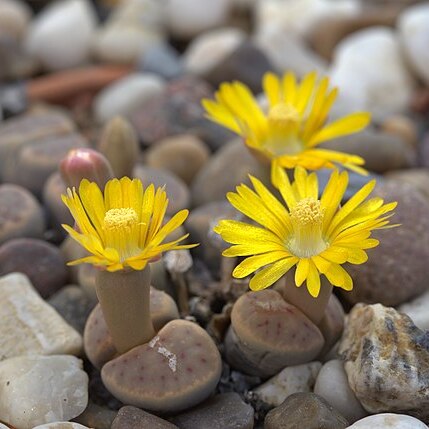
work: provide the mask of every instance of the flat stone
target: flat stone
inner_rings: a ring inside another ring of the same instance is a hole
[[[210,399],[193,409],[172,418],[171,421],[182,429],[223,429],[227,428],[236,429],[252,429],[254,425],[254,411],[252,407],[244,402],[237,393],[232,393],[218,395]]]
[[[157,429],[178,429],[177,426],[163,419],[138,408],[130,406],[124,406],[119,411],[112,424],[111,429],[140,429],[144,428]]]
[[[384,173],[389,171],[409,168],[415,163],[416,153],[414,149],[403,140],[400,136],[376,131],[369,129],[353,135],[338,138],[322,144],[321,147],[333,150],[337,150],[361,156],[365,161],[364,168],[374,173]]]
[[[414,325],[409,317],[396,311],[392,308],[385,307],[380,304],[371,305],[357,304],[349,314],[338,352],[345,361],[345,368],[350,386],[358,399],[366,410],[371,413],[390,412],[406,413],[420,419],[425,422],[429,422],[429,398],[427,394],[429,387],[429,332],[421,330]]]
[[[0,127],[0,178],[3,178],[3,172],[5,167],[9,162],[9,154],[15,154],[21,147],[31,143],[32,141],[44,139],[50,136],[67,134],[74,131],[75,126],[67,116],[55,110],[41,110],[20,115],[3,122]]]
[[[82,361],[73,356],[44,356],[37,355],[33,356],[24,356],[11,358],[0,362],[0,419],[22,429],[31,429],[38,425],[54,422],[70,420],[83,412],[88,402],[88,375],[82,370],[83,365]]]
[[[42,355],[63,354],[69,354],[80,355],[82,348],[82,337],[58,315],[58,313],[39,296],[25,275],[18,273],[14,273],[0,278],[0,300],[3,304],[0,308],[0,318],[3,322],[0,326],[0,352],[3,359],[10,358],[16,356],[38,354]]]
[[[278,374],[271,378],[263,384],[252,391],[265,403],[273,407],[277,407],[289,396],[298,392],[311,392],[315,383],[318,372],[322,366],[320,362],[309,362],[311,363],[287,367]]]
[[[0,276],[16,272],[24,273],[43,298],[50,296],[64,286],[68,277],[67,267],[59,249],[55,246],[45,241],[31,238],[20,238],[7,241],[0,248]]]
[[[374,429],[426,429],[429,427],[417,419],[407,415],[397,414],[385,413],[370,416],[363,418],[347,428],[348,429],[365,429],[369,428]]]
[[[173,173],[189,185],[195,176],[209,159],[210,155],[210,151],[205,143],[195,136],[183,134],[171,137],[162,140],[151,146],[146,152],[146,164],[151,167],[165,169]]]
[[[58,166],[61,160],[73,149],[86,147],[88,144],[85,138],[81,135],[77,133],[71,133],[66,135],[51,136],[40,140],[35,140],[28,144],[19,148],[15,151],[10,153],[8,163],[5,167],[3,173],[3,177],[4,181],[21,185],[36,195],[41,196],[45,182],[51,174],[58,170]]]
[[[205,118],[205,112],[201,104],[201,98],[211,98],[212,90],[206,82],[194,76],[188,76],[169,82],[163,95],[153,100],[142,108],[130,115],[131,121],[138,134],[143,145],[150,145],[164,138],[175,135],[187,133],[196,135],[209,145],[213,149],[219,148],[234,134]]]
[[[94,101],[94,114],[97,120],[102,123],[118,115],[126,116],[141,107],[148,103],[151,99],[159,96],[163,93],[165,85],[162,78],[156,75],[148,73],[133,73],[113,83],[102,90],[98,93]]]
[[[362,406],[351,389],[348,382],[347,375],[344,369],[344,363],[339,359],[327,361],[320,370],[317,377],[314,387],[314,393],[322,397],[337,410],[350,422],[354,422],[364,417],[369,414]]]
[[[10,184],[2,184],[0,187],[0,245],[11,239],[22,237],[42,238],[46,227],[45,219],[42,207],[33,195],[26,189],[16,185]]]
[[[373,232],[373,237],[380,240],[380,245],[368,252],[369,260],[363,265],[350,265],[346,268],[354,281],[353,291],[341,293],[341,297],[353,304],[360,302],[373,303],[381,303],[388,306],[399,305],[419,295],[427,289],[426,282],[429,275],[429,266],[427,262],[429,258],[429,248],[427,244],[429,240],[429,203],[425,197],[411,186],[394,180],[386,180],[377,185],[370,197],[382,197],[385,202],[397,201],[398,203],[391,221],[402,225],[394,229]]]
[[[78,286],[74,285],[67,285],[49,298],[48,303],[53,306],[56,310],[64,319],[68,323],[81,334],[83,333],[85,325],[90,313],[97,303],[95,299],[86,294],[84,290]]]
[[[251,154],[245,145],[241,140],[235,139],[226,144],[215,153],[195,178],[191,188],[193,205],[197,206],[212,202],[225,200],[226,193],[230,191],[235,191],[236,186],[242,183],[250,184],[249,174],[256,176],[265,183],[269,183],[269,167],[261,164]],[[224,174],[226,170],[229,174]]]
[[[295,393],[287,398],[282,404],[269,412],[265,418],[264,429],[294,429],[298,428],[313,429],[346,429],[348,425],[348,421],[321,397],[313,393]]]

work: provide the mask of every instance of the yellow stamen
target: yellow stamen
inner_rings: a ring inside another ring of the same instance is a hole
[[[301,119],[299,113],[291,104],[283,103],[279,103],[271,108],[268,115],[269,133],[264,144],[265,147],[276,156],[286,154],[293,155],[302,151],[302,142],[297,137]]]
[[[288,242],[288,247],[292,253],[299,257],[307,258],[318,254],[327,248],[327,244],[322,236],[322,227],[324,211],[319,200],[312,197],[308,197],[299,201],[290,213],[293,229],[293,238]]]
[[[115,208],[106,212],[104,219],[104,228],[106,239],[106,247],[110,247],[115,249],[118,251],[120,260],[123,261],[126,259],[139,253],[140,249],[138,245],[139,234],[138,225],[138,216],[134,209],[130,208]]]

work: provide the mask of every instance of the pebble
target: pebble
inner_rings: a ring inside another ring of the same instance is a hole
[[[145,156],[146,165],[156,168],[165,169],[170,171],[183,180],[186,184],[190,184],[195,176],[203,167],[209,159],[210,155],[209,149],[201,139],[193,135],[184,134],[166,138],[154,144],[146,151]]]
[[[52,136],[56,136],[70,133],[74,131],[75,127],[71,120],[64,114],[56,110],[41,110],[32,113],[28,113],[14,117],[3,122],[0,127],[0,179],[4,181],[3,173],[6,167],[10,162],[10,157],[19,151],[24,146],[32,143],[33,141],[42,140]]]
[[[15,151],[10,153],[8,163],[5,167],[3,173],[3,179],[8,182],[17,184],[22,186],[29,190],[34,194],[38,196],[42,196],[44,184],[51,174],[57,171],[59,163],[67,154],[72,149],[86,147],[88,144],[85,138],[76,132],[71,134],[52,136],[38,140],[35,140],[26,145],[19,148]]]
[[[392,171],[386,174],[385,177],[389,179],[408,184],[413,187],[417,190],[429,201],[429,169],[425,168],[407,168],[409,169]]]
[[[416,148],[419,142],[419,132],[418,128],[417,123],[410,118],[404,115],[393,115],[388,117],[380,124],[380,128],[382,132],[394,135],[399,137],[411,147]]]
[[[242,44],[246,40],[246,35],[244,31],[234,27],[226,27],[205,32],[192,40],[186,50],[183,57],[184,63],[184,68],[187,73],[194,74],[203,77],[207,76]]]
[[[314,385],[314,393],[322,397],[337,410],[350,422],[354,422],[368,415],[368,413],[362,406],[351,389],[348,382],[347,375],[344,369],[344,363],[339,359],[327,361],[320,370]]]
[[[346,429],[365,429],[369,428],[374,429],[428,429],[427,425],[417,419],[407,415],[399,414],[386,413],[382,414],[378,414],[366,417],[358,421]]]
[[[19,186],[11,184],[1,184],[0,189],[0,245],[13,238],[28,237],[41,238],[46,228],[46,223],[42,207],[32,194],[25,189]]]
[[[274,27],[270,27],[254,35],[254,41],[263,51],[276,71],[281,74],[290,71],[300,77],[312,71],[316,71],[321,74],[325,74],[327,69],[327,62],[310,49],[309,49],[304,40],[290,32],[286,32],[279,28]]]
[[[117,412],[107,408],[97,405],[90,401],[89,401],[88,405],[84,411],[84,412],[74,419],[77,422],[90,428],[99,429],[111,429],[111,425],[117,414]],[[90,385],[93,381],[91,378]]]
[[[0,278],[0,300],[3,304],[0,308],[0,319],[2,323],[0,327],[0,345],[1,355],[3,359],[21,355],[38,354],[42,355],[63,354],[80,355],[82,348],[82,337],[48,304],[40,297],[25,275],[17,272]]]
[[[81,425],[81,424],[69,422],[55,422],[53,423],[43,424],[33,428],[31,429],[91,429],[86,426]]]
[[[228,0],[209,0],[204,1],[198,0],[168,0],[165,2],[164,17],[167,28],[171,36],[178,39],[184,39],[188,40],[212,28],[221,26],[227,21],[232,3]]]
[[[141,107],[146,105],[150,100],[162,94],[164,90],[165,86],[163,79],[156,75],[148,73],[134,73],[111,84],[98,93],[94,101],[94,114],[97,121],[102,123],[107,121],[118,115],[126,116]]]
[[[387,202],[394,201],[398,202],[392,222],[402,225],[394,229],[375,231],[373,237],[380,240],[380,245],[368,252],[369,259],[364,265],[348,265],[347,270],[354,280],[353,290],[349,292],[341,292],[341,296],[352,305],[359,302],[374,303],[381,303],[387,306],[395,306],[410,300],[427,290],[426,281],[429,275],[429,267],[427,263],[429,259],[429,249],[426,244],[429,240],[429,203],[423,195],[411,186],[394,180],[386,180],[377,185],[371,196],[383,198]]]
[[[416,156],[415,150],[403,140],[400,136],[376,131],[369,129],[353,135],[342,137],[336,139],[322,144],[321,146],[332,150],[336,150],[361,156],[365,161],[364,167],[371,172],[378,173],[384,173],[388,171],[409,168],[414,164]]]
[[[258,2],[256,9],[256,27],[260,32],[270,28],[276,28],[281,29],[287,33],[291,33],[301,38],[309,34],[309,33],[317,21],[327,16],[340,18],[356,15],[360,8],[360,3],[355,0],[341,0],[333,2],[329,0],[290,0],[286,2],[282,2],[277,0],[265,0],[262,2]]]
[[[334,59],[330,72],[332,84],[340,88],[341,96],[352,99],[356,110],[366,110],[371,112],[375,119],[382,119],[391,114],[406,111],[412,95],[414,83],[401,54],[400,42],[395,32],[387,27],[374,27],[356,32],[342,40],[337,46],[334,53]]]
[[[138,164],[134,170],[134,176],[140,179],[145,187],[152,183],[154,184],[155,188],[165,186],[165,188],[169,202],[166,213],[167,215],[172,216],[180,210],[190,206],[190,193],[186,184],[178,177],[173,173],[166,170],[146,166]]]
[[[225,200],[226,193],[230,191],[235,191],[236,186],[242,183],[250,184],[249,174],[254,175],[265,183],[269,183],[269,167],[260,164],[247,148],[241,140],[235,139],[216,152],[209,160],[205,166],[196,176],[191,186],[192,202],[194,206],[198,206],[212,202]]]
[[[241,82],[248,86],[254,93],[258,93],[262,91],[262,85],[263,77],[267,72],[272,71],[273,67],[264,51],[253,42],[248,39],[242,43],[232,52],[221,61],[208,73],[203,77],[215,87],[217,87],[224,82],[232,81],[236,80]]]
[[[91,4],[88,0],[65,0],[61,2],[52,4],[41,12],[32,22],[29,29],[25,43],[28,53],[38,59],[47,70],[55,70],[71,68],[84,64],[88,61],[90,56],[91,41],[95,31],[96,19],[94,11]],[[70,43],[70,35],[73,34],[73,43]]]
[[[258,398],[272,407],[277,407],[289,396],[294,393],[301,392],[312,392],[316,378],[319,371],[322,366],[320,362],[311,362],[306,364],[287,367],[279,373],[252,391],[258,396]]]
[[[131,121],[137,132],[142,144],[148,146],[164,138],[183,133],[196,135],[208,144],[210,148],[214,150],[220,147],[233,136],[233,133],[203,117],[205,113],[200,100],[212,96],[212,90],[206,82],[195,76],[187,76],[182,78],[169,82],[163,95],[153,100],[146,105],[130,115]]]
[[[131,406],[125,406],[120,409],[112,423],[111,429],[139,429],[143,428],[158,429],[178,429],[177,426],[163,419],[138,408]]]
[[[429,292],[428,290],[411,301],[405,303],[399,306],[397,309],[400,313],[403,313],[410,317],[415,325],[422,330],[429,330],[429,315],[427,310],[429,303]]]
[[[54,356],[43,356],[36,355],[15,357],[0,362],[0,419],[20,429],[31,429],[38,425],[72,419],[82,413],[87,406],[88,398],[88,375],[82,370],[83,365],[82,361],[73,356],[60,355]]]
[[[83,334],[85,325],[86,322],[90,313],[97,303],[97,301],[86,294],[83,289],[75,285],[67,285],[49,298],[48,303],[55,308],[57,312],[61,315],[68,324],[81,334]]]
[[[244,402],[238,394],[233,392],[229,392],[215,396],[191,410],[174,417],[170,420],[181,429],[223,429],[227,428],[242,429],[252,429],[254,425],[254,411],[252,407]]]
[[[153,45],[148,46],[138,60],[138,69],[143,72],[156,74],[167,80],[178,78],[184,74],[184,67],[182,59],[179,53],[170,45],[166,43],[158,43]]]
[[[429,28],[427,24],[429,17],[429,4],[424,2],[405,9],[399,18],[398,23],[398,28],[401,41],[407,58],[415,73],[427,84],[429,84],[429,53],[427,47],[429,43]]]
[[[343,429],[347,428],[348,424],[347,420],[327,402],[321,397],[313,393],[296,393],[290,396],[279,406],[270,411],[267,415],[264,422],[264,429],[294,429],[298,428],[313,429]]]
[[[107,63],[135,64],[146,49],[156,44],[164,42],[166,36],[163,26],[162,7],[159,1],[153,0],[129,0],[118,5],[108,19],[105,25],[98,30],[93,39],[92,48],[96,58]]]
[[[59,249],[55,246],[45,241],[31,238],[20,238],[9,240],[0,247],[0,276],[15,272],[20,272],[26,275],[30,281],[43,298],[50,296],[65,285],[68,275],[64,260]]]
[[[378,304],[373,305],[357,304],[349,314],[344,333],[340,343],[339,352],[345,363],[345,368],[350,386],[356,396],[363,406],[369,413],[392,412],[406,413],[427,422],[429,421],[429,398],[427,394],[429,387],[429,333],[417,328],[408,316],[399,313],[394,309]]]
[[[220,248],[213,241],[212,237],[214,233],[212,230],[219,220],[224,219],[242,218],[239,212],[226,200],[224,201],[216,201],[208,202],[192,210],[185,222],[185,228],[190,234],[189,238],[191,242],[197,242],[201,245],[194,249],[194,254],[199,256],[213,272],[219,272],[219,268],[221,264],[222,257]]]
[[[31,10],[27,4],[21,0],[0,0],[0,38],[4,36],[13,38],[19,40],[25,35],[32,15]]]

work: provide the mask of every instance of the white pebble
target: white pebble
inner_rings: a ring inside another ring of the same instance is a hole
[[[32,428],[35,429],[91,429],[86,426],[81,425],[81,424],[69,422],[55,422],[53,423],[45,424]]]
[[[345,429],[415,429],[428,429],[428,426],[423,423],[419,420],[413,417],[406,415],[398,414],[387,413],[383,414],[372,415],[362,419]]]
[[[0,35],[7,35],[14,38],[19,39],[24,36],[31,18],[31,11],[27,4],[20,0],[0,0]]]
[[[98,94],[94,101],[94,111],[96,119],[100,122],[104,122],[112,118],[117,115],[126,115],[132,112],[137,108],[142,106],[155,97],[163,93],[165,86],[163,79],[153,74],[139,74],[135,73],[115,82],[104,89]]]
[[[82,369],[83,364],[81,360],[73,356],[62,355],[46,356],[35,355],[12,358],[0,362],[0,419],[20,429],[31,429],[38,425],[65,420],[69,420],[79,415],[85,410],[88,400],[88,376]]]
[[[429,85],[429,3],[425,2],[413,6],[406,9],[399,18],[398,25],[400,37],[402,43],[407,57],[415,72]]]
[[[354,422],[357,420],[362,418],[368,414],[357,399],[349,385],[343,362],[339,360],[331,360],[323,365],[323,366],[319,372],[314,388],[314,392],[322,397],[345,417],[350,422]]]
[[[29,53],[41,62],[44,67],[49,70],[54,70],[70,68],[83,64],[89,59],[92,37],[95,30],[96,22],[95,14],[88,0],[66,0],[54,3],[39,14],[32,23],[27,34],[26,43],[26,48]]]
[[[355,104],[356,109],[369,110],[377,119],[381,119],[393,113],[401,112],[407,109],[413,90],[414,83],[402,57],[398,39],[393,30],[387,27],[373,27],[352,34],[339,43],[334,52],[334,59],[331,71],[332,84],[339,87],[341,95],[348,98]]]
[[[429,302],[429,291],[428,291],[412,300],[399,306],[397,310],[402,313],[404,313],[410,317],[415,325],[422,330],[429,330],[429,314],[428,310]]]

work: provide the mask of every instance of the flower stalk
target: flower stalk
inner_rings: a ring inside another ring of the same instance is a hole
[[[137,271],[133,270],[124,270],[113,272],[109,272],[105,270],[98,270],[96,276],[96,291],[102,310],[104,318],[108,327],[115,347],[120,354],[124,353],[136,346],[146,343],[154,337],[155,333],[152,322],[150,312],[150,268],[148,264],[144,270]]]

